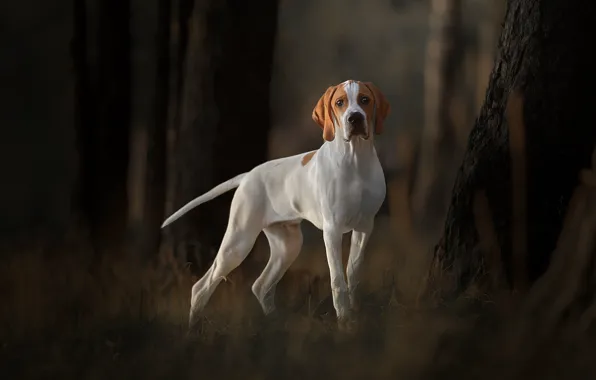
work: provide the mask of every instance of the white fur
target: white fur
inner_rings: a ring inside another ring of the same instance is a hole
[[[355,112],[359,112],[364,115],[366,115],[365,111],[362,108],[359,104],[357,99],[359,92],[359,83],[354,81],[347,81],[341,84],[345,87],[344,88],[348,102],[348,106],[342,116],[341,125],[342,123],[343,128],[335,128],[336,132],[340,132],[341,134],[340,139],[341,137],[344,141],[349,140],[351,131],[351,127],[347,121],[349,115]],[[369,133],[368,135],[375,134],[373,133]]]
[[[373,229],[374,219],[385,198],[386,192],[384,175],[374,145],[374,127],[366,122],[365,128],[368,138],[354,137],[348,140],[350,132],[346,116],[353,111],[364,112],[357,102],[358,82],[347,81],[343,84],[348,96],[348,107],[340,120],[335,120],[336,139],[323,144],[309,163],[303,166],[301,162],[305,153],[266,162],[245,173],[219,185],[207,193],[195,199],[167,219],[161,227],[166,226],[194,207],[238,186],[232,201],[228,225],[218,253],[210,269],[192,288],[190,319],[191,325],[203,309],[219,283],[247,257],[261,231],[265,233],[271,248],[269,262],[251,288],[266,315],[275,309],[274,301],[275,286],[299,254],[302,244],[301,222],[306,219],[322,230],[330,273],[333,304],[339,320],[346,319],[356,304],[355,291],[358,285],[363,253]],[[347,281],[344,275],[342,259],[342,235],[353,230],[347,270]]]

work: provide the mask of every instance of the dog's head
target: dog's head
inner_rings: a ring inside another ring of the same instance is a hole
[[[390,106],[382,92],[371,82],[363,82],[348,80],[338,85],[329,87],[319,100],[313,111],[312,118],[323,130],[323,138],[327,141],[333,141],[336,134],[347,143],[354,138],[360,138],[367,141],[373,134],[382,134],[383,124],[390,111]]]

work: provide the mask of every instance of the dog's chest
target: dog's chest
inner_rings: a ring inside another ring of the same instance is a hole
[[[385,197],[385,185],[383,177],[375,176],[363,179],[357,176],[349,175],[335,178],[328,182],[329,186],[328,193],[329,207],[327,211],[330,213],[335,223],[344,226],[349,229],[357,228],[360,223],[367,221],[375,217],[383,202]]]

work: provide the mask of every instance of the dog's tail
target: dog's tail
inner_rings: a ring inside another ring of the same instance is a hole
[[[170,224],[179,218],[192,209],[202,204],[211,200],[224,193],[236,188],[240,185],[241,180],[245,177],[247,173],[243,173],[229,180],[218,185],[206,193],[196,198],[189,202],[177,211],[164,221],[161,227],[162,228]]]

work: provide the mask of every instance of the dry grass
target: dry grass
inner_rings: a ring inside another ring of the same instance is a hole
[[[436,313],[418,310],[414,306],[418,277],[412,273],[422,268],[422,261],[403,244],[394,246],[399,252],[393,251],[387,223],[382,222],[369,254],[367,293],[363,307],[360,329],[354,336],[348,337],[336,332],[322,247],[308,247],[296,264],[280,284],[277,297],[283,315],[276,319],[262,318],[256,299],[250,292],[250,285],[264,265],[262,252],[257,252],[219,288],[209,305],[200,336],[192,339],[185,336],[190,286],[195,279],[188,268],[182,268],[166,253],[156,262],[144,266],[121,252],[104,255],[99,262],[84,245],[71,244],[70,249],[60,254],[52,254],[41,249],[15,253],[0,265],[2,308],[0,320],[2,371],[9,371],[13,378],[47,377],[74,378],[138,377],[155,378],[194,378],[219,375],[225,378],[334,377],[362,378],[369,375],[382,378],[395,374],[420,374],[431,361],[442,333],[448,330],[463,327],[460,320]]]

